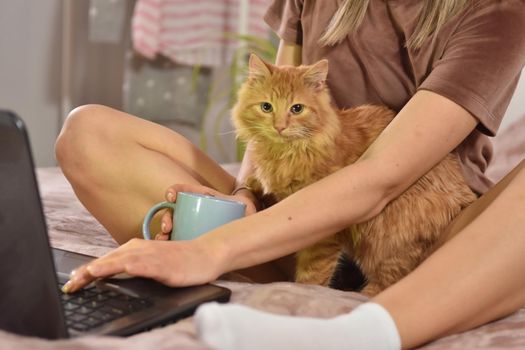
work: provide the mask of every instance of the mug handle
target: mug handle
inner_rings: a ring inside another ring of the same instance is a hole
[[[151,240],[151,236],[150,229],[149,227],[152,219],[155,214],[162,209],[168,208],[171,209],[175,210],[176,203],[168,202],[162,202],[155,205],[149,210],[145,216],[142,227],[142,231],[144,239],[147,240]]]

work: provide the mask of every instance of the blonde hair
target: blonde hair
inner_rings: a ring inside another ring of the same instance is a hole
[[[415,31],[411,37],[407,39],[406,46],[412,49],[417,49],[421,47],[424,41],[435,32],[439,30],[446,21],[461,10],[465,8],[470,0],[422,0],[424,2]],[[334,15],[320,41],[321,44],[330,46],[340,42],[348,35],[355,32],[363,20],[367,10],[370,0],[345,0]]]

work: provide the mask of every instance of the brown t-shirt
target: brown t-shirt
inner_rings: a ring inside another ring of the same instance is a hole
[[[371,0],[365,17],[357,32],[336,46],[324,47],[318,41],[341,2],[340,0],[274,0],[264,18],[272,29],[285,41],[302,45],[302,64],[311,64],[325,57],[331,62],[328,83],[335,101],[341,109],[368,103],[385,105],[398,112],[419,89],[430,90],[450,99],[467,110],[479,120],[478,128],[457,148],[463,167],[464,173],[472,189],[478,193],[484,193],[491,185],[484,172],[492,156],[492,148],[488,136],[494,136],[512,96],[525,61],[525,0],[473,0],[469,6],[453,17],[433,36],[429,37],[419,50],[406,49],[405,42],[414,31],[423,0]]]

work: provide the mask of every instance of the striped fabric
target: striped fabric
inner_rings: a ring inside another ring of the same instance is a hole
[[[237,40],[225,37],[229,33],[237,33],[240,19],[240,0],[137,0],[132,21],[132,37],[134,49],[146,57],[152,59],[159,53],[180,64],[199,65],[214,67],[221,66],[228,63],[238,44]],[[262,18],[271,0],[251,0],[249,5],[248,34],[266,38],[268,34],[268,29]]]

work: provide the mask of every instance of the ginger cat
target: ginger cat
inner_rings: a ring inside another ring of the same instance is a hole
[[[386,107],[367,105],[340,111],[333,106],[325,81],[328,73],[328,63],[326,59],[309,66],[275,66],[263,61],[255,55],[251,55],[249,63],[249,75],[239,91],[238,101],[233,110],[232,118],[238,137],[250,147],[255,170],[254,174],[246,183],[259,196],[279,201],[306,186],[356,161],[396,115]],[[389,203],[379,215],[364,223],[356,224],[297,253],[296,282],[329,285],[342,252],[358,264],[368,282],[362,292],[370,296],[375,295],[410,272],[426,258],[445,228],[460,211],[477,198],[465,181],[456,154],[449,154],[443,160],[396,199]]]

